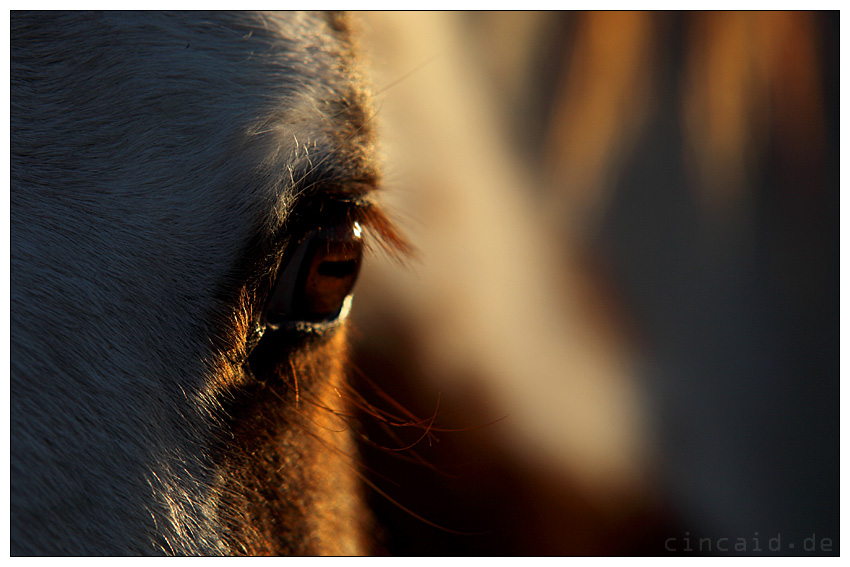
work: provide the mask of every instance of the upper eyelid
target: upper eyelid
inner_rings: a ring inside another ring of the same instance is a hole
[[[334,194],[321,200],[302,200],[294,205],[287,221],[282,225],[278,229],[269,240],[269,248],[274,251],[272,257],[271,264],[266,267],[274,273],[279,272],[300,244],[316,230],[329,229],[347,222],[359,222],[368,224],[366,220],[368,213],[376,206],[370,199],[362,197],[354,199],[336,198]]]
[[[321,199],[306,199],[294,204],[287,220],[279,229],[275,239],[279,242],[291,240],[294,235],[298,240],[315,229],[329,228],[344,222],[364,220],[369,210],[376,206],[368,197],[360,197],[352,199],[331,195]]]

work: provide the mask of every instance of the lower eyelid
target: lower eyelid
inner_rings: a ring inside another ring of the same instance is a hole
[[[337,316],[332,319],[317,321],[282,321],[274,325],[268,325],[272,331],[279,332],[289,332],[301,334],[308,334],[321,335],[342,326],[349,314],[353,303],[353,296],[349,295],[345,300]]]

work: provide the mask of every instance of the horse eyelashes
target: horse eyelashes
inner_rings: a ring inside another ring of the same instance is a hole
[[[331,322],[347,315],[352,291],[357,279],[362,261],[363,251],[362,228],[356,221],[313,230],[299,245],[279,274],[264,314],[265,323],[272,331],[287,323],[308,322]]]

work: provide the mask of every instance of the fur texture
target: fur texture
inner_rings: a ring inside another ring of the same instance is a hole
[[[352,447],[334,401],[335,386],[343,379],[344,323],[262,337],[259,354],[253,353],[266,294],[288,243],[320,221],[324,202],[346,191],[362,192],[376,184],[366,98],[352,70],[352,52],[345,20],[318,14],[12,13],[11,22],[11,546],[12,554],[101,554],[362,553],[363,511],[359,502]]]

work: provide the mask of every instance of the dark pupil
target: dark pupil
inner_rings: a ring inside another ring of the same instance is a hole
[[[320,264],[317,271],[319,275],[324,276],[338,278],[343,278],[354,274],[360,264],[355,260],[349,260],[347,261],[325,261]]]
[[[325,238],[320,234],[315,237],[316,241],[311,256],[306,257],[296,294],[294,298],[294,309],[297,317],[307,320],[329,319],[335,317],[342,306],[345,299],[351,292],[359,272],[362,250],[359,242],[353,242],[347,239]]]

